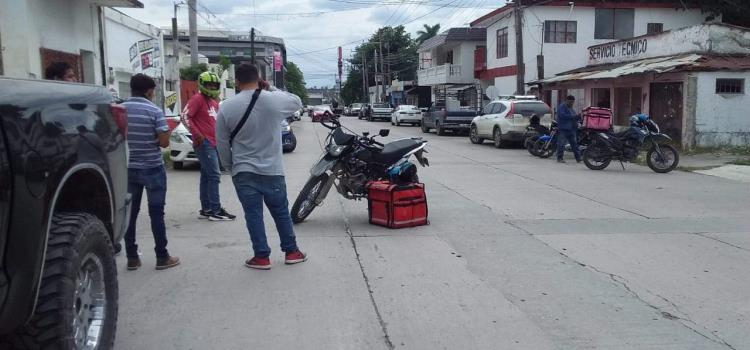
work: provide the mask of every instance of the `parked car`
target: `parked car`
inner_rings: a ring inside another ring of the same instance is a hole
[[[420,111],[415,105],[399,105],[394,111],[391,116],[391,124],[394,125],[399,126],[403,123],[408,123],[414,125],[420,125],[422,117]]]
[[[295,111],[292,116],[293,121],[300,121],[301,119],[301,117],[304,112],[301,110],[297,111]]]
[[[391,114],[393,113],[393,109],[389,103],[376,103],[372,105],[371,111],[367,119],[369,121],[373,121],[378,119],[383,120],[391,120]]]
[[[321,105],[319,106],[315,106],[310,109],[310,116],[313,122],[319,122],[323,120],[329,120],[334,114],[329,105]]]
[[[284,153],[293,152],[296,148],[297,142],[296,137],[292,130],[291,125],[287,120],[282,120],[282,149]]]
[[[483,143],[485,139],[492,139],[495,146],[499,148],[510,142],[519,143],[524,141],[532,115],[539,115],[541,125],[550,126],[552,119],[552,112],[550,106],[534,97],[514,96],[490,102],[484,109],[483,115],[478,116],[471,121],[470,139],[472,143],[479,144]]]
[[[364,104],[360,103],[352,103],[348,108],[348,114],[345,115],[349,116],[359,116],[359,114]]]
[[[178,125],[174,128],[170,137],[170,160],[171,158],[173,168],[178,170],[183,168],[185,164],[199,163],[198,158],[192,143],[192,136],[189,131],[184,125],[180,123],[179,117],[172,117],[177,119]]]
[[[113,348],[118,310],[118,281],[114,253],[127,228],[131,198],[127,191],[127,114],[125,108],[115,103],[111,93],[103,86],[36,80],[0,79],[0,112],[0,260],[0,347],[16,349],[54,348],[59,349],[84,349],[95,343],[100,350]]]
[[[437,134],[441,136],[446,134],[446,131],[460,132],[469,130],[471,122],[477,115],[476,109],[471,108],[452,110],[447,110],[446,107],[439,107],[433,106],[428,109],[428,111],[422,114],[421,128],[422,132],[427,133],[432,129],[435,129]]]

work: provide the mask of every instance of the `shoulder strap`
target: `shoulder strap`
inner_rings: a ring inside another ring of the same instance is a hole
[[[230,148],[232,144],[235,137],[244,125],[255,105],[259,96],[261,89],[256,89],[253,95],[252,94],[252,99],[249,105],[242,118],[232,132],[230,136]]]

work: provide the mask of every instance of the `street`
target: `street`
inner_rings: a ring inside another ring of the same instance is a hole
[[[307,263],[285,267],[272,219],[266,217],[273,267],[270,271],[251,270],[242,265],[252,252],[240,205],[228,174],[221,178],[222,204],[239,218],[233,222],[212,222],[197,219],[199,171],[194,167],[168,173],[167,222],[170,253],[184,261],[178,268],[157,272],[147,213],[142,209],[137,232],[144,265],[139,271],[125,271],[125,256],[118,256],[119,314],[116,349],[680,349],[750,349],[750,228],[748,183],[680,171],[662,175],[640,165],[614,163],[605,171],[595,172],[569,158],[567,165],[536,158],[521,149],[496,149],[489,144],[472,146],[466,136],[423,135],[418,127],[394,127],[385,122],[370,123],[342,116],[343,125],[357,131],[391,128],[390,141],[405,137],[425,136],[431,167],[418,169],[427,190],[430,225],[411,229],[392,230],[368,224],[367,203],[346,200],[333,190],[304,223],[295,226],[299,246],[311,256]],[[299,144],[295,152],[285,155],[290,206],[306,181],[310,167],[318,158],[328,130],[306,118],[293,124]]]

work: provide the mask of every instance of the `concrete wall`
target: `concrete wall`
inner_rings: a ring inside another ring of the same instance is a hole
[[[562,72],[585,66],[588,62],[588,47],[613,41],[594,39],[595,11],[594,7],[571,7],[549,6],[536,6],[524,10],[524,48],[525,82],[536,80],[538,76],[536,66],[536,56],[543,52],[545,59],[545,77],[550,77]],[[515,52],[514,16],[509,12],[505,16],[487,28],[487,39],[488,69],[510,66],[516,65]],[[706,15],[697,10],[682,10],[651,8],[636,8],[634,15],[634,36],[647,34],[647,23],[663,23],[664,31],[703,23]],[[577,21],[577,43],[543,43],[543,28],[545,20]],[[497,30],[508,26],[508,58],[496,59],[496,36]],[[515,75],[512,79],[496,78],[496,86],[502,94],[512,94],[515,90]]]
[[[695,129],[697,146],[750,145],[750,96],[750,72],[704,72],[696,73],[697,81],[696,122]],[[716,78],[745,78],[745,90],[743,95],[724,95],[715,93],[716,83]]]
[[[81,55],[83,50],[93,53],[92,67],[84,67],[83,71],[93,72],[94,76],[87,76],[85,82],[103,84],[103,73],[101,69],[101,62],[105,58],[101,57],[98,44],[100,36],[97,6],[83,0],[15,0],[0,2],[0,34],[4,48],[3,53],[4,75],[21,78],[43,78],[43,71],[40,47],[78,55]]]

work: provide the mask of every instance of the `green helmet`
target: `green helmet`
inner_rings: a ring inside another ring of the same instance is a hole
[[[217,98],[220,93],[219,85],[220,87],[220,81],[219,77],[215,74],[207,71],[200,74],[198,78],[199,91],[203,94],[207,96],[213,98]],[[216,84],[216,88],[209,87],[208,84],[212,84]]]

